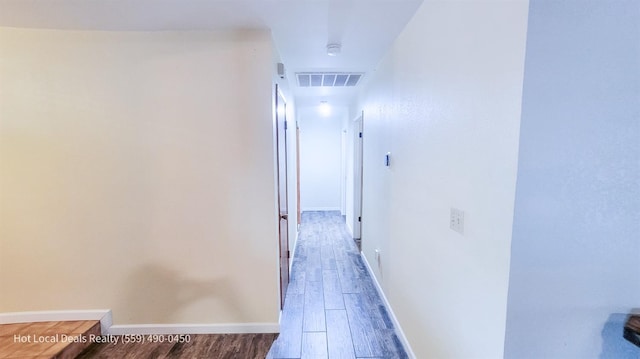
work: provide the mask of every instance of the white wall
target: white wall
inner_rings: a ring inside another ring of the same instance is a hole
[[[640,349],[621,337],[628,313],[640,307],[640,2],[632,0],[608,1],[532,0],[529,18],[517,191],[515,209],[505,357],[517,359],[536,358],[561,359],[616,358],[640,358]]]
[[[499,358],[503,355],[513,207],[515,191],[519,127],[528,3],[524,1],[432,1],[426,0],[372,77],[361,101],[364,112],[364,169],[363,250],[385,292],[414,351],[418,358]],[[449,230],[449,215],[451,206],[465,211],[465,235]],[[391,152],[391,168],[384,167],[385,152]],[[374,249],[381,249],[380,268],[376,264]]]
[[[318,107],[297,107],[297,114],[300,130],[300,164],[301,186],[301,207],[303,211],[320,210],[340,210],[342,201],[341,188],[343,180],[341,175],[342,167],[341,140],[343,123],[349,111],[346,107],[333,106],[331,115],[325,117],[318,112]]]
[[[277,323],[279,310],[277,221],[274,173],[272,47],[269,32],[174,32],[132,33],[4,29],[0,29],[0,294],[0,312],[112,308],[115,324],[231,323]]]

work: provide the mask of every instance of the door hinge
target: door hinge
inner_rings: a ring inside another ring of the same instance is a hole
[[[290,258],[290,250],[287,250],[287,258]]]
[[[359,222],[363,221],[362,220],[361,216],[359,216],[358,219]]]
[[[287,123],[289,122],[285,120],[284,123],[284,129],[287,130],[288,128],[288,124]]]
[[[363,133],[361,132],[359,132],[359,138],[362,138],[363,137]]]

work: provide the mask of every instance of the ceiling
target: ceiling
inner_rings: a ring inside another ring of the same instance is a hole
[[[361,72],[365,74],[360,83],[366,82],[367,75],[373,70],[389,47],[416,11],[422,0],[0,0],[0,26],[58,29],[132,31],[187,30],[271,29],[274,41],[282,59],[298,105],[314,105],[324,100],[336,104],[348,104],[361,86],[347,88],[331,87],[301,88],[296,85],[295,72]],[[341,43],[342,49],[340,56],[327,56],[327,43]]]

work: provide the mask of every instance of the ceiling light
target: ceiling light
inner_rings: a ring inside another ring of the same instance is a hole
[[[319,113],[323,116],[327,117],[331,115],[331,107],[328,103],[327,101],[321,101],[321,102],[318,108]]]
[[[340,54],[341,50],[341,46],[340,44],[332,43],[327,45],[327,54],[330,56],[336,56]]]

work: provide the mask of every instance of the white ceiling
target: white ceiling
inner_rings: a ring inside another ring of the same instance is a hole
[[[415,12],[422,0],[0,0],[0,26],[60,29],[134,31],[177,30],[218,30],[239,28],[260,29],[271,29],[275,43],[279,51],[299,106],[315,104],[322,100],[340,104],[348,103],[359,87],[351,88],[299,88],[295,82],[294,72],[325,71],[365,72],[364,81]],[[342,43],[342,53],[335,57],[327,56],[326,44]]]

